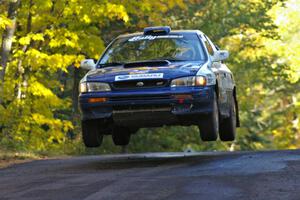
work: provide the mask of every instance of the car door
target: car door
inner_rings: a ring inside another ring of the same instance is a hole
[[[229,70],[221,61],[216,61],[218,62],[212,62],[212,70],[215,74],[217,78],[219,94],[218,99],[220,113],[224,116],[225,115],[229,115],[229,106],[231,99],[228,98],[228,91],[230,87],[229,81],[231,76],[230,75],[231,72]],[[212,58],[217,49],[215,46],[206,35],[204,35],[204,39],[205,45],[211,58]]]
[[[224,91],[224,105],[223,103],[224,108],[226,111],[227,112],[223,114],[229,115],[230,113],[230,109],[233,102],[232,103],[233,98],[234,82],[232,73],[229,68],[228,68],[224,62],[225,61],[219,61],[220,65],[218,65],[219,69],[218,68],[220,75],[221,73],[222,80],[221,80],[223,87]],[[214,51],[220,50],[218,49],[220,48],[213,44],[209,38],[207,38],[209,42],[213,47]]]

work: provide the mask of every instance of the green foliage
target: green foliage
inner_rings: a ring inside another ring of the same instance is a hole
[[[76,101],[78,79],[85,73],[78,69],[80,61],[86,57],[98,59],[108,42],[121,33],[139,31],[146,26],[159,25],[169,25],[173,28],[184,29],[200,29],[213,39],[221,48],[228,49],[231,55],[227,63],[234,73],[238,87],[238,97],[241,111],[240,115],[242,127],[238,131],[238,139],[233,143],[200,143],[197,127],[166,127],[158,129],[143,129],[133,136],[129,148],[130,152],[153,151],[182,151],[189,148],[196,150],[237,150],[281,148],[299,148],[300,79],[299,64],[300,43],[299,38],[300,3],[296,0],[289,0],[285,3],[279,0],[266,1],[258,0],[237,1],[231,0],[222,1],[218,0],[163,0],[159,1],[103,0],[22,0],[18,10],[17,26],[6,72],[4,82],[0,83],[3,89],[0,94],[0,146],[17,150],[28,150],[42,152],[81,153],[100,153],[119,152],[119,148],[113,146],[110,138],[106,137],[102,149],[88,150],[84,148],[81,141],[79,117]],[[8,1],[4,1],[0,6],[0,36],[11,23],[7,18]]]
[[[176,24],[180,28],[190,28],[202,30],[210,36],[212,36],[213,40],[223,48],[229,50],[231,54],[230,58],[227,63],[234,73],[238,88],[238,96],[241,112],[240,114],[242,126],[238,132],[239,136],[235,144],[235,149],[243,149],[290,148],[295,148],[299,147],[298,137],[299,133],[299,107],[295,105],[299,102],[299,70],[297,60],[299,53],[299,8],[299,2],[293,0],[287,1],[286,6],[280,1],[263,1],[251,0],[241,3],[241,1],[203,1],[196,5],[190,5],[189,10],[176,10],[177,16]],[[286,23],[291,24],[291,26],[286,26]]]
[[[24,0],[20,5],[18,15],[18,30],[15,34],[12,53],[10,57],[3,84],[3,90],[1,94],[1,117],[0,121],[1,131],[1,143],[6,146],[14,148],[27,149],[39,151],[44,151],[52,148],[56,148],[66,142],[68,133],[74,129],[69,110],[72,104],[70,98],[61,98],[60,95],[64,92],[66,85],[60,79],[60,74],[64,73],[68,73],[68,66],[79,67],[80,62],[86,55],[97,58],[105,47],[99,34],[102,25],[115,20],[122,20],[125,24],[128,20],[128,16],[123,5],[110,3],[106,1],[101,2],[97,1],[76,1]],[[1,28],[9,25],[5,17],[1,15]]]

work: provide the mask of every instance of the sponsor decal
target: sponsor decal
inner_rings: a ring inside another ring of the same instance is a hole
[[[137,67],[139,68],[135,68],[135,69],[130,71],[129,74],[143,74],[148,73],[151,69],[148,67]]]
[[[132,71],[128,73],[130,74],[142,74],[150,72],[148,71],[144,70],[146,71]]]
[[[183,35],[161,35],[157,36],[148,35],[144,36],[136,36],[129,39],[127,40],[130,42],[132,42],[144,40],[152,40],[157,39],[168,38],[175,39],[179,38],[183,38]]]
[[[115,76],[115,81],[129,80],[146,79],[152,79],[163,78],[163,73],[150,73],[146,74],[135,74],[123,75]]]

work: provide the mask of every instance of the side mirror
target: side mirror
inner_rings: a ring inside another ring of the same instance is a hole
[[[229,52],[226,50],[219,50],[215,52],[213,56],[212,61],[215,62],[222,61],[228,58],[229,56]]]
[[[96,65],[93,59],[86,59],[82,61],[81,62],[80,67],[87,70],[92,70],[96,68]]]

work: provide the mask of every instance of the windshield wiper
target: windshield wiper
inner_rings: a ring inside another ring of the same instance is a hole
[[[168,65],[172,63],[170,62],[184,62],[189,60],[172,59],[171,57],[171,59],[167,59],[151,60],[138,61],[125,63],[126,62],[115,62],[99,64],[99,66],[103,68],[106,67],[122,65],[123,66],[126,68],[129,67],[134,67],[147,65],[149,66],[164,65]]]
[[[107,63],[99,64],[100,67],[107,67],[120,65],[124,65],[126,63],[118,62],[110,62],[112,63]]]
[[[185,62],[190,60],[178,59],[166,59],[167,61],[172,62]]]
[[[184,62],[189,61],[191,60],[179,59],[178,59],[170,57],[168,58],[169,57],[164,58],[162,57],[158,59],[149,60],[152,61],[160,61],[175,62]]]

